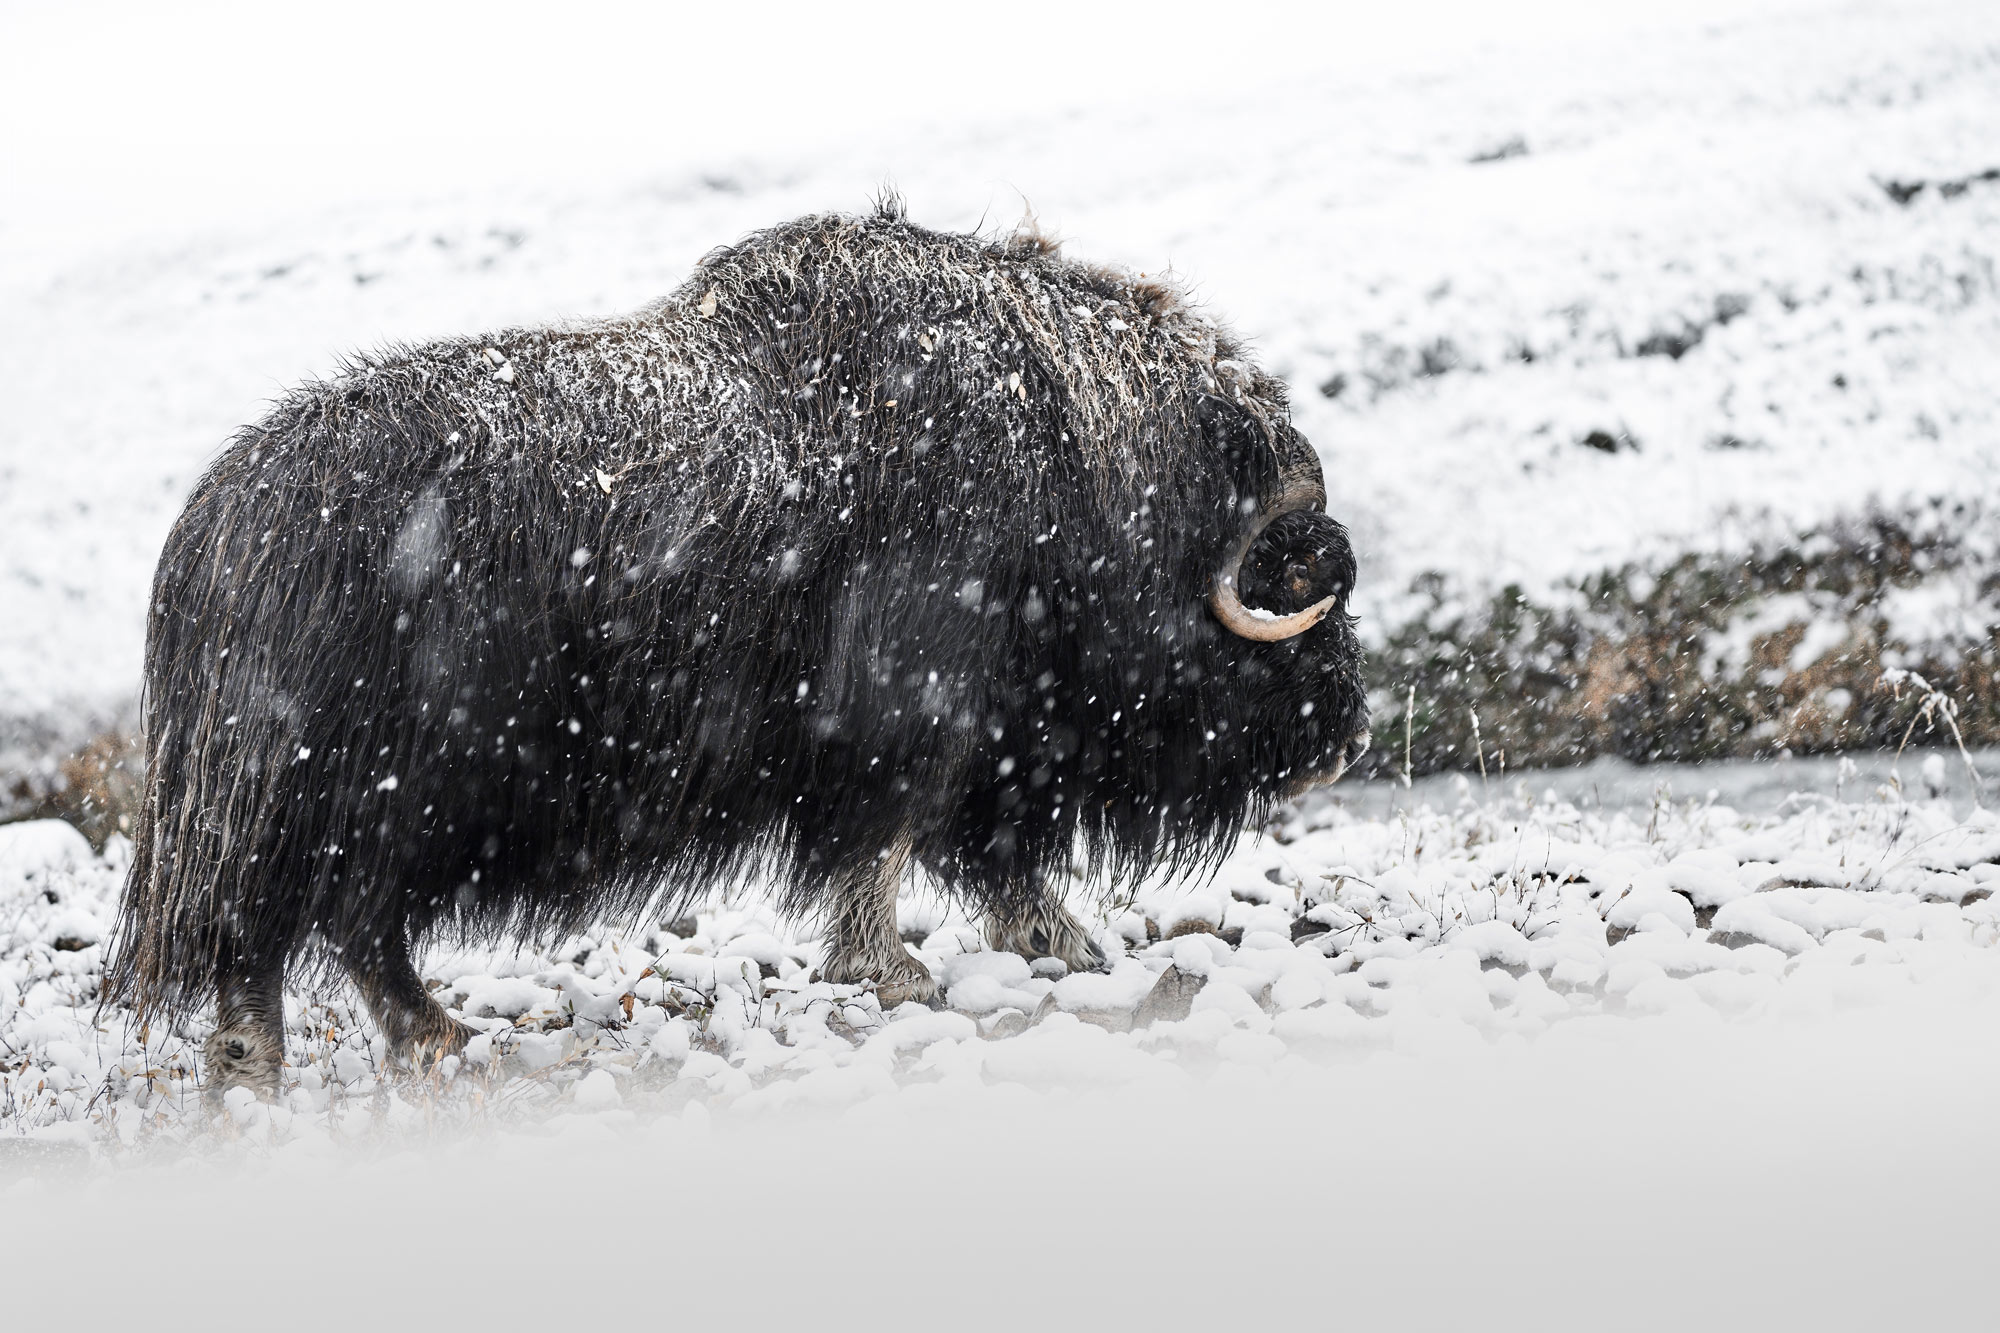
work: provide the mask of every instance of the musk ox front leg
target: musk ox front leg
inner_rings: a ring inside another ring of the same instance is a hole
[[[475,1033],[447,1013],[424,984],[413,963],[404,931],[394,928],[382,937],[343,952],[345,963],[391,1053],[411,1067],[421,1071],[462,1050]]]
[[[218,1101],[229,1090],[243,1086],[268,1099],[278,1091],[284,1051],[283,962],[263,962],[238,958],[223,966],[218,987],[217,1025],[203,1045],[206,1068],[203,1090],[208,1098]]]
[[[1046,957],[1060,959],[1072,972],[1103,971],[1108,965],[1103,951],[1092,941],[1085,927],[1069,912],[1063,902],[1044,887],[1020,900],[1008,900],[988,907],[984,935],[993,950],[1015,953],[1030,959]]]
[[[933,1005],[938,1001],[938,986],[926,967],[903,945],[896,924],[896,901],[911,855],[910,840],[905,836],[866,859],[838,866],[824,888],[825,957],[818,972],[821,980],[845,984],[873,982],[884,1009],[911,1000]]]

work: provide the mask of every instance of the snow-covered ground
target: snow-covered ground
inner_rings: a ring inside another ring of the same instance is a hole
[[[1509,797],[1421,805],[1371,819],[1321,801],[1244,840],[1212,882],[1152,884],[1124,901],[1092,901],[1086,885],[1073,894],[1114,966],[1093,975],[986,949],[975,926],[919,884],[905,892],[898,925],[946,989],[944,1011],[909,1003],[885,1014],[869,989],[812,981],[821,948],[810,923],[780,922],[755,884],[678,922],[610,923],[551,949],[436,954],[427,965],[439,999],[484,1033],[438,1085],[408,1086],[383,1065],[383,1049],[346,991],[296,995],[287,1007],[292,1063],[274,1106],[237,1091],[230,1108],[243,1135],[270,1144],[408,1133],[558,1106],[593,1113],[627,1105],[673,1110],[693,1100],[744,1115],[801,1106],[844,1107],[943,1078],[1026,1084],[1183,1082],[1186,1071],[1394,1051],[1436,1035],[1504,1043],[1602,1019],[1666,1016],[1712,1023],[1876,1001],[1929,974],[1961,974],[1976,987],[2000,982],[2000,816],[1884,787],[1846,801],[1804,797],[1779,816],[1750,817],[1711,798],[1581,809],[1525,778]],[[116,836],[101,857],[67,824],[47,820],[0,827],[0,914],[9,924],[0,961],[0,1104],[12,1129],[113,1157],[142,1157],[201,1126],[194,1053],[204,1031],[149,1032],[96,1005],[105,945],[127,849]],[[1943,756],[1924,762],[1942,785]]]
[[[316,1285],[288,1261],[381,1263],[397,1285],[450,1269],[451,1309],[554,1308],[574,1293],[510,1276],[516,1254],[636,1248],[675,1268],[675,1310],[735,1309],[760,1271],[800,1292],[827,1271],[888,1285],[887,1300],[970,1299],[971,1264],[1008,1274],[1006,1311],[973,1309],[975,1326],[1043,1308],[1158,1310],[1180,1321],[1272,1306],[1398,1316],[1432,1327],[1524,1327],[1597,1300],[1635,1301],[1634,1326],[1830,1315],[1833,1327],[1898,1308],[1953,1312],[1985,1278],[2000,1085],[1990,1053],[2000,1001],[2000,817],[1884,787],[1756,818],[1705,799],[1583,810],[1522,783],[1513,795],[1359,818],[1327,801],[1242,844],[1212,885],[1153,885],[1125,903],[1078,898],[1115,966],[1078,977],[983,948],[970,924],[919,888],[904,897],[899,923],[946,985],[946,1007],[881,1009],[868,991],[810,981],[818,941],[772,917],[755,887],[674,927],[614,925],[545,953],[436,953],[425,968],[443,1000],[485,1034],[438,1079],[396,1076],[346,993],[296,995],[288,1005],[290,1067],[274,1105],[237,1092],[221,1112],[204,1110],[192,1063],[201,1032],[147,1033],[94,1003],[123,845],[101,857],[57,822],[0,827],[0,1114],[5,1120],[0,1253],[62,1272],[91,1270],[67,1227],[105,1227],[132,1290],[228,1256],[242,1297],[307,1302]],[[669,1297],[653,1288],[588,1298],[587,1308],[638,1313]]]

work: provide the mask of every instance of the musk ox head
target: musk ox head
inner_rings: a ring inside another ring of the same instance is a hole
[[[1231,632],[1256,643],[1290,644],[1289,654],[1275,663],[1264,657],[1240,661],[1245,680],[1261,686],[1251,694],[1251,706],[1272,720],[1285,715],[1304,747],[1291,757],[1283,789],[1290,796],[1338,778],[1366,749],[1370,740],[1359,672],[1361,651],[1345,606],[1355,581],[1356,563],[1345,527],[1317,509],[1290,509],[1266,517],[1244,538],[1242,558],[1218,573],[1210,600],[1216,619]],[[1327,728],[1311,728],[1310,719],[1324,710]]]
[[[1223,653],[1235,648],[1229,671],[1241,687],[1239,726],[1269,729],[1273,743],[1268,762],[1253,764],[1287,798],[1336,779],[1367,749],[1366,702],[1360,675],[1362,653],[1346,606],[1356,579],[1356,562],[1346,529],[1324,511],[1325,493],[1320,466],[1312,448],[1287,421],[1238,417],[1235,430],[1265,429],[1279,460],[1277,492],[1257,504],[1243,503],[1245,523],[1213,576],[1207,603],[1216,623],[1245,644],[1239,647],[1221,639]],[[1225,405],[1216,411],[1226,423],[1230,411]]]

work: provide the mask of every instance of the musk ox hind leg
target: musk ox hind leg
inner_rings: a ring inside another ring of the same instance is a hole
[[[462,1051],[475,1032],[451,1017],[428,990],[414,965],[404,929],[393,928],[380,938],[343,950],[342,958],[391,1053],[413,1069],[426,1070],[447,1056]]]
[[[284,1051],[283,997],[283,961],[264,961],[238,958],[223,965],[218,986],[217,1025],[204,1044],[205,1070],[204,1093],[214,1101],[233,1088],[244,1087],[267,1098],[278,1092]]]
[[[984,930],[988,946],[995,950],[1015,953],[1027,958],[1059,958],[1072,972],[1103,971],[1108,967],[1107,959],[1082,925],[1059,898],[1043,887],[1031,895],[1003,900],[988,907]]]
[[[910,859],[910,840],[901,837],[890,846],[834,868],[822,890],[825,956],[818,973],[821,980],[846,984],[873,982],[884,1009],[911,1000],[926,1004],[938,1003],[938,986],[926,967],[904,946],[897,929],[896,902]]]

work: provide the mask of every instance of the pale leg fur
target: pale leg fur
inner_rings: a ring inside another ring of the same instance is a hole
[[[379,942],[374,950],[349,960],[349,969],[389,1050],[411,1068],[421,1071],[462,1050],[475,1033],[449,1016],[424,985],[411,960],[406,941],[398,933]]]
[[[818,972],[822,980],[846,985],[872,981],[884,1008],[911,1000],[935,1005],[940,990],[927,969],[901,942],[896,921],[896,901],[910,858],[910,844],[905,838],[875,860],[841,872],[829,887],[825,926],[826,956]]]
[[[1061,959],[1072,972],[1103,971],[1108,965],[1104,954],[1090,938],[1086,929],[1067,909],[1061,901],[1044,891],[1031,901],[1012,908],[992,910],[984,923],[987,942],[993,950],[1015,953],[1030,959],[1046,957]]]
[[[218,990],[218,1024],[204,1044],[206,1096],[217,1101],[232,1088],[246,1087],[267,1100],[278,1092],[284,1049],[282,966],[270,966],[251,972],[227,972]]]

